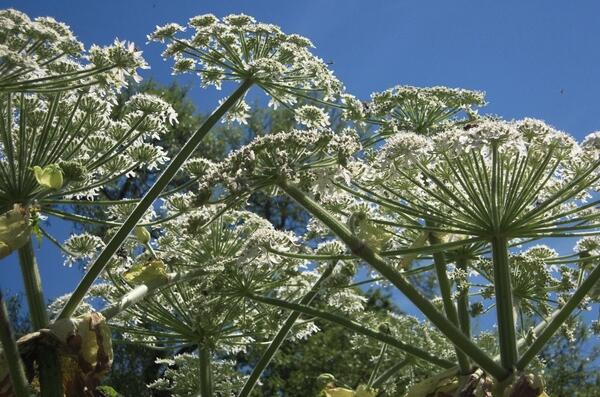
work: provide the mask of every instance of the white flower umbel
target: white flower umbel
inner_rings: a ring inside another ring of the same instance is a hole
[[[241,194],[261,187],[272,186],[278,178],[300,179],[307,183],[316,178],[322,178],[320,170],[314,175],[311,170],[328,165],[345,164],[352,154],[359,150],[360,146],[356,133],[348,129],[339,135],[329,130],[293,130],[289,132],[275,133],[258,138],[248,145],[230,154],[223,162],[214,165],[206,170],[206,175],[202,178],[201,189],[213,189],[218,185],[225,186],[231,194]]]
[[[365,120],[380,125],[379,135],[384,136],[392,135],[400,130],[414,131],[423,134],[439,131],[444,128],[447,123],[465,122],[476,117],[475,109],[485,104],[483,92],[443,87],[422,88],[410,86],[397,86],[385,91],[372,94],[370,102],[364,104],[362,112],[356,102],[348,101],[353,110],[349,113],[359,121],[362,113],[366,113]],[[465,121],[464,115],[468,116]]]
[[[99,84],[109,87],[121,87],[127,84],[127,79],[139,80],[137,69],[148,68],[138,49],[131,43],[116,40],[112,46],[104,47],[93,45],[88,54],[83,52],[83,46],[75,37],[68,26],[49,17],[39,17],[33,20],[23,13],[12,9],[0,10],[0,93],[21,92],[54,92]]]
[[[251,80],[271,96],[273,105],[282,104],[286,106],[294,105],[298,98],[310,101],[337,101],[343,89],[342,85],[335,77],[324,62],[308,50],[314,45],[307,39],[295,34],[284,34],[278,26],[257,22],[254,18],[244,15],[228,15],[221,20],[211,14],[192,17],[186,27],[173,23],[157,28],[154,33],[148,35],[148,40],[168,43],[162,56],[174,58],[173,74],[194,73],[199,76],[203,87],[214,86],[219,90],[223,82]],[[248,106],[240,102],[240,108],[234,119],[243,123],[246,117],[242,111]]]
[[[153,168],[167,160],[163,149],[158,146],[155,140],[167,132],[166,120],[174,121],[175,114],[171,106],[157,97],[146,96],[134,96],[125,105],[121,116],[117,121],[111,118],[113,95],[98,90],[88,91],[74,91],[50,97],[34,94],[23,95],[10,101],[13,125],[0,124],[4,138],[0,145],[0,171],[2,175],[0,189],[7,200],[28,200],[35,199],[42,203],[45,199],[76,196],[102,186],[124,175],[133,175],[140,166]],[[62,170],[64,182],[60,189],[46,189],[37,183],[31,170],[34,166],[45,167],[50,164],[57,164]],[[25,147],[24,142],[28,142],[29,147]]]
[[[296,109],[296,121],[310,129],[311,128],[325,128],[329,127],[329,116],[323,109],[313,105],[305,105]]]
[[[245,344],[250,343],[249,334],[259,339],[274,332],[285,313],[268,305],[256,304],[246,298],[248,294],[263,294],[268,291],[281,299],[295,299],[306,291],[303,285],[309,285],[315,278],[315,274],[299,272],[304,260],[280,256],[273,252],[288,251],[293,242],[289,233],[274,230],[269,222],[251,213],[232,211],[216,217],[190,214],[176,219],[163,225],[163,235],[155,250],[158,257],[166,259],[170,271],[182,271],[203,270],[201,277],[181,281],[171,288],[162,290],[143,302],[129,309],[129,314],[116,321],[118,326],[127,330],[129,337],[147,343],[177,346],[188,343],[200,343],[203,349],[233,353],[245,349]],[[125,274],[119,275],[113,270],[106,273],[118,291],[127,291],[129,282]],[[127,254],[135,259],[132,268],[143,268],[149,264],[147,253],[135,256],[135,250]],[[156,333],[152,338],[147,338],[149,324]],[[110,302],[118,297],[111,294],[107,298]],[[306,333],[306,328],[300,328],[294,332]]]

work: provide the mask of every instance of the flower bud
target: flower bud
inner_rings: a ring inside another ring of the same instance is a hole
[[[61,168],[56,164],[49,164],[43,168],[39,166],[34,166],[33,169],[34,175],[37,181],[41,186],[52,189],[57,190],[61,188],[63,184],[63,172]]]
[[[87,177],[88,171],[86,167],[80,163],[76,161],[60,161],[59,164],[60,167],[63,172],[63,177],[68,181],[80,182],[85,181],[86,177]]]
[[[147,228],[143,226],[139,226],[135,228],[135,237],[140,243],[144,244],[148,244],[151,238],[151,235]]]

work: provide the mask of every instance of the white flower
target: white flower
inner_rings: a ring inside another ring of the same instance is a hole
[[[377,161],[383,168],[388,164],[393,164],[401,168],[416,162],[422,161],[430,155],[433,147],[431,139],[419,134],[411,132],[402,132],[394,135],[387,140],[385,145],[378,155]]]
[[[183,37],[184,28],[177,24],[169,24],[158,28],[148,36],[149,41],[168,42],[163,57],[174,57],[176,61],[173,69],[173,73],[195,72],[201,77],[201,87],[214,86],[219,89],[223,80],[243,81],[252,78],[253,82],[264,89],[271,98],[272,104],[279,103],[290,105],[294,103],[298,95],[305,97],[315,95],[327,101],[337,99],[343,90],[343,86],[335,77],[322,60],[310,53],[312,43],[307,39],[296,34],[286,35],[278,26],[256,22],[253,18],[243,14],[226,16],[221,20],[211,14],[192,17],[188,23],[189,29],[192,33],[190,38]]]
[[[105,245],[101,238],[87,233],[83,233],[85,234],[73,235],[62,244],[65,252],[65,265],[71,267],[74,263],[91,259],[93,259],[96,255]]]
[[[295,115],[296,121],[300,124],[304,125],[309,128],[325,128],[329,126],[329,117],[327,113],[321,108],[311,105],[305,105],[295,110]]]

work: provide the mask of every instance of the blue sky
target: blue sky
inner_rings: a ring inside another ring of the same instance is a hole
[[[60,0],[1,0],[0,6],[16,8],[32,16],[51,16],[68,24],[86,45],[111,43],[116,38],[135,42],[152,68],[141,75],[166,83],[171,82],[170,63],[161,60],[162,45],[146,43],[146,35],[159,25],[174,21],[183,24],[192,16],[209,12],[221,17],[230,13],[247,13],[261,21],[279,25],[287,33],[298,33],[311,39],[317,47],[315,51],[322,58],[333,63],[332,67],[350,92],[361,98],[367,98],[369,94],[399,84],[422,86],[445,85],[486,91],[489,104],[485,111],[509,118],[538,117],[580,139],[588,133],[600,129],[598,90],[600,86],[600,47],[597,42],[600,37],[600,3],[592,1],[567,2],[563,1],[405,1],[309,0],[295,1],[255,0],[251,1],[117,0],[90,1]],[[48,297],[54,297],[72,290],[81,276],[79,269],[64,269],[59,253],[46,240],[39,251],[43,282]],[[16,291],[22,290],[16,257],[0,262],[0,287]],[[227,94],[200,90],[196,80],[182,79],[193,85],[192,95],[202,113],[212,111],[218,97]],[[69,226],[52,219],[52,229],[61,241],[71,232]]]

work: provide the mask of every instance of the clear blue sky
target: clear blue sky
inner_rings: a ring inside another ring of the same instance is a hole
[[[165,83],[171,82],[170,63],[159,58],[163,47],[158,44],[146,45],[146,36],[155,26],[171,22],[185,23],[189,17],[209,12],[221,17],[230,13],[247,13],[261,21],[280,25],[285,32],[302,34],[314,41],[318,56],[334,63],[332,67],[351,93],[364,99],[371,93],[399,84],[423,86],[442,85],[484,90],[490,103],[486,110],[509,119],[529,116],[541,119],[580,138],[591,131],[600,130],[600,71],[598,67],[600,63],[600,3],[595,1],[418,1],[346,0],[296,1],[254,0],[250,1],[116,0],[91,1],[71,0],[1,0],[0,6],[16,8],[32,16],[51,16],[68,24],[85,44],[110,44],[115,37],[136,42],[152,68],[142,74]],[[46,240],[40,252],[43,283],[49,298],[71,291],[81,276],[79,269],[63,269],[60,256]],[[0,288],[20,291],[21,284],[16,257],[0,261]],[[215,94],[198,89],[197,82],[191,93],[201,111],[208,112],[215,106]],[[68,236],[70,228],[54,221],[52,229],[61,241]]]

